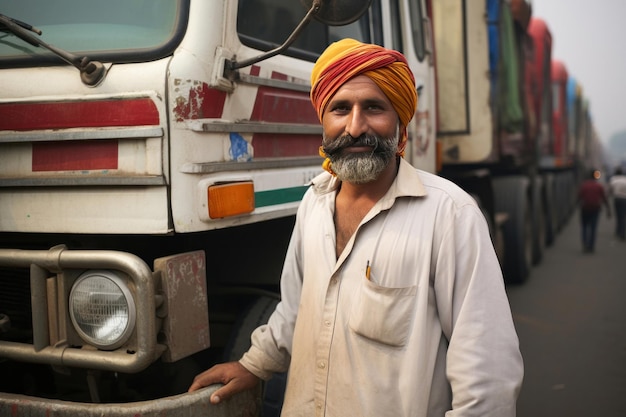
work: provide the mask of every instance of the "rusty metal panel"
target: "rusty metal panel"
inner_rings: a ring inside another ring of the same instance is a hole
[[[154,262],[154,269],[161,273],[167,313],[163,323],[163,331],[168,349],[163,355],[162,359],[167,362],[173,362],[210,347],[207,291],[206,284],[206,268],[204,251],[196,251],[157,259]]]

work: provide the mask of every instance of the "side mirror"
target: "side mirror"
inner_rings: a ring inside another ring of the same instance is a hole
[[[226,71],[232,71],[249,66],[268,58],[275,56],[287,49],[297,38],[302,31],[313,18],[329,26],[340,26],[349,24],[359,19],[370,6],[372,0],[301,0],[308,9],[307,13],[298,25],[283,44],[276,48],[258,56],[242,61],[226,61]]]
[[[352,23],[360,18],[370,6],[372,0],[302,0],[306,7],[310,10],[318,5],[318,10],[313,17],[320,22],[330,26],[342,26]]]

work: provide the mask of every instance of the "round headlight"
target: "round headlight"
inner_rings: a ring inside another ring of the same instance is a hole
[[[136,311],[134,301],[125,281],[110,271],[90,271],[83,274],[76,280],[70,292],[69,301],[70,316],[75,329],[83,340],[90,344],[102,349],[115,349],[127,341],[131,334],[135,324]]]

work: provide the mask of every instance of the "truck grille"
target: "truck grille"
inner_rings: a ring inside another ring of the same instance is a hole
[[[32,314],[30,294],[30,283],[28,270],[18,268],[0,267],[0,313],[9,317],[11,324],[11,330],[7,333],[3,333],[0,329],[0,339],[5,340],[24,341],[16,339],[32,338]]]

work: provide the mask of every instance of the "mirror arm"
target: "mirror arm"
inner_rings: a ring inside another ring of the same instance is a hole
[[[277,55],[287,49],[296,39],[300,33],[307,25],[310,21],[320,10],[322,0],[314,0],[309,11],[284,43],[278,47],[263,54],[239,62],[230,60],[226,61],[226,71],[234,71],[241,68],[249,66],[263,60]]]

